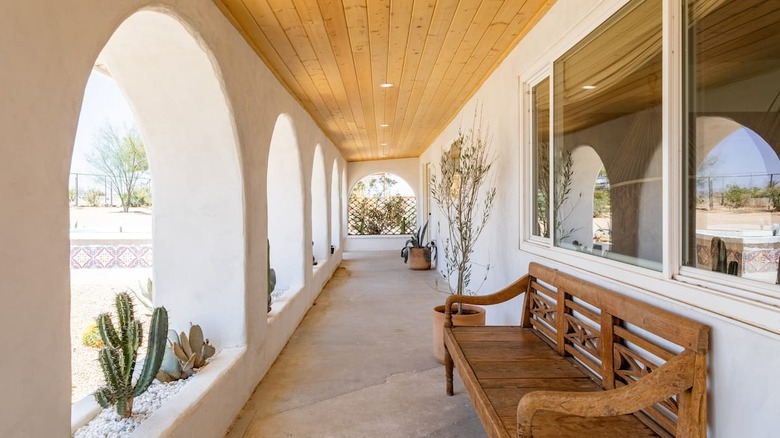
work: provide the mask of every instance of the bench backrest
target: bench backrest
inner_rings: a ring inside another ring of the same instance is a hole
[[[534,329],[553,349],[582,365],[588,374],[606,390],[630,384],[657,368],[676,355],[687,350],[696,353],[696,366],[692,368],[694,387],[685,392],[642,411],[638,417],[659,433],[673,436],[678,429],[678,421],[701,421],[706,418],[706,355],[708,347],[708,327],[659,308],[646,304],[561,272],[532,262],[529,267],[530,280],[522,315],[522,326]]]

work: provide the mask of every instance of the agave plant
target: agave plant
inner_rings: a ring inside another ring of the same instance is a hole
[[[152,382],[163,360],[165,344],[165,336],[168,326],[168,316],[165,307],[158,307],[154,309],[151,322],[146,357],[143,367],[134,386],[132,380],[138,349],[141,345],[142,333],[142,323],[134,317],[133,305],[129,294],[125,292],[116,295],[116,308],[119,326],[115,329],[109,313],[100,314],[96,321],[100,336],[104,344],[99,353],[99,362],[105,378],[106,386],[99,388],[94,395],[97,402],[105,409],[115,404],[118,415],[128,419],[132,414],[133,398],[143,394]]]
[[[148,278],[146,288],[139,282],[139,286],[138,290],[130,289],[133,293],[138,301],[151,312],[153,309],[153,283],[151,278]]]
[[[206,365],[206,360],[215,355],[215,348],[209,344],[209,339],[204,339],[202,330],[199,325],[191,325],[189,333],[189,338],[183,331],[179,334],[173,330],[168,331],[168,341],[160,369],[157,373],[156,378],[162,382],[169,382],[181,379],[186,379],[194,373],[194,370],[202,367]]]
[[[435,243],[431,241],[423,244],[428,225],[427,221],[423,227],[417,228],[407,241],[401,251],[401,256],[406,264],[408,260],[410,248],[424,248],[424,256],[427,262],[431,262],[432,255],[435,251]]]

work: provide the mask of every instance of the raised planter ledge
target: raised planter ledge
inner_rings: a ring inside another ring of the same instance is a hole
[[[247,351],[245,347],[234,347],[221,350],[206,367],[202,368],[180,391],[165,401],[161,407],[135,429],[129,436],[134,437],[171,436],[171,432],[178,428],[187,418],[191,414],[198,410],[203,401],[234,368]],[[92,395],[88,395],[71,406],[71,435],[78,429],[88,423],[103,410],[95,401]]]
[[[221,350],[208,365],[204,367],[177,393],[170,398],[156,411],[128,436],[130,437],[179,436],[185,436],[192,431],[191,427],[198,429],[206,436],[216,436],[224,432],[232,421],[232,409],[226,401],[225,394],[219,394],[230,390],[231,384],[223,384],[230,374],[238,370],[238,364],[244,357],[247,351],[246,347],[233,347]],[[221,404],[223,409],[231,412],[226,417],[216,411]],[[211,398],[216,405],[202,406]],[[193,422],[192,417],[196,414],[201,416],[199,421]],[[239,403],[243,406],[245,400],[241,399]],[[189,422],[188,427],[182,427]]]

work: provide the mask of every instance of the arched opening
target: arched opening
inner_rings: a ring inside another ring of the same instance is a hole
[[[70,266],[71,400],[75,402],[93,393],[104,381],[96,356],[102,345],[95,320],[100,313],[114,312],[114,294],[130,289],[141,295],[135,299],[135,315],[147,328],[151,310],[144,307],[151,304],[139,285],[146,285],[152,274],[152,213],[151,184],[144,145],[133,113],[114,80],[94,69],[88,80],[83,100],[71,162],[68,193],[70,208]],[[146,353],[141,348],[139,359]]]
[[[611,245],[611,213],[610,182],[605,168],[603,164],[597,175],[594,183],[593,200],[593,252],[600,255],[609,250]]]
[[[695,213],[696,267],[716,270],[774,284],[778,277],[778,259],[780,248],[780,159],[770,144],[753,130],[729,118],[708,116],[697,118],[697,132],[701,131],[703,135],[697,139],[697,154],[695,189]],[[721,243],[725,250],[721,255],[719,247]]]
[[[330,243],[335,249],[341,247],[341,199],[339,178],[340,174],[338,166],[338,162],[334,160],[332,165],[330,199],[331,204],[330,209],[330,219],[331,223],[330,230]]]
[[[270,264],[275,269],[277,281],[274,294],[278,296],[286,292],[299,290],[304,285],[304,261],[305,247],[303,174],[297,138],[291,117],[283,113],[277,119],[271,139],[268,163],[267,184],[268,226],[268,237],[270,245]]]
[[[318,144],[315,148],[312,168],[311,191],[311,222],[313,245],[313,255],[315,262],[327,260],[328,256],[330,243],[328,237],[328,189],[326,175],[325,162],[321,146]]]
[[[410,185],[400,177],[388,172],[379,172],[364,177],[355,184],[350,192],[348,208],[348,229],[350,235],[399,235],[410,234],[417,225],[417,208],[416,197]]]
[[[95,65],[114,79],[132,107],[145,143],[153,184],[152,191],[155,206],[152,216],[154,305],[168,308],[170,329],[185,330],[192,323],[200,324],[217,349],[241,345],[245,343],[243,192],[237,142],[228,101],[222,90],[220,74],[203,43],[176,18],[161,12],[140,11],[127,18],[117,29],[98,56]]]
[[[598,153],[590,145],[580,145],[572,150],[571,154],[566,154],[562,159],[570,167],[570,172],[561,172],[562,176],[557,180],[556,196],[560,203],[555,210],[556,216],[554,235],[558,244],[580,250],[592,251],[594,242],[594,229],[596,229],[595,212],[595,200],[597,179],[604,165]]]

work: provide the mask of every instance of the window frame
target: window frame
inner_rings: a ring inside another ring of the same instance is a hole
[[[554,62],[608,20],[632,0],[617,0],[597,4],[557,42],[540,54],[539,60],[520,74],[521,93],[520,104],[521,124],[521,145],[527,149],[520,154],[522,161],[519,168],[526,174],[520,182],[526,184],[519,192],[523,194],[520,211],[521,225],[519,252],[543,259],[551,266],[579,270],[594,276],[594,280],[602,284],[618,284],[635,292],[692,309],[703,311],[720,320],[739,323],[749,330],[765,334],[769,331],[780,335],[780,287],[755,281],[690,267],[682,266],[684,205],[683,146],[687,139],[683,117],[685,113],[685,51],[687,0],[662,0],[662,234],[663,238],[661,267],[660,271],[554,246],[552,238],[533,236],[535,194],[533,188],[533,112],[532,88],[546,78],[550,78],[550,136],[552,141],[555,110],[553,103]],[[550,157],[552,161],[553,148],[551,141]],[[553,180],[551,164],[550,185]]]
[[[528,164],[525,174],[525,190],[521,190],[525,195],[522,205],[529,209],[520,216],[527,219],[522,231],[523,241],[543,247],[548,247],[552,241],[552,235],[545,237],[533,234],[534,229],[537,197],[534,189],[536,185],[535,174],[532,168],[535,164],[536,155],[535,134],[535,112],[536,108],[533,89],[541,84],[546,78],[548,82],[548,103],[549,107],[548,128],[548,159],[551,164],[553,156],[552,145],[552,122],[553,118],[552,99],[552,63],[548,63],[536,72],[528,81],[524,82],[524,89],[523,94],[526,107],[524,114],[526,133],[522,143],[525,147],[525,159]],[[550,214],[553,203],[552,197],[548,195],[548,214]],[[552,193],[553,181],[548,177],[548,193]]]

